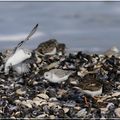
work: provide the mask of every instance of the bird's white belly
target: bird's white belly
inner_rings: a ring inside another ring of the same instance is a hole
[[[97,96],[102,94],[102,86],[101,89],[100,89],[96,91],[84,90],[83,91],[87,94],[93,96],[91,97]]]
[[[51,82],[58,83],[64,81],[68,79],[69,75],[67,75],[63,77],[59,78],[59,77],[53,74],[52,78],[50,80]]]
[[[12,64],[10,65],[15,65],[20,63],[20,62],[24,61],[24,56],[23,58],[20,54],[20,56],[12,56],[8,61],[8,63]]]

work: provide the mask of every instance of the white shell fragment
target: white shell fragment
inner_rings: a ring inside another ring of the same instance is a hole
[[[23,101],[22,100],[21,105],[23,105],[29,108],[32,108],[32,103],[31,105],[32,101],[28,100],[30,101]]]
[[[22,95],[26,94],[26,91],[22,91],[21,89],[17,89],[16,92],[17,93],[15,94]]]
[[[115,110],[115,114],[118,115],[116,116],[120,118],[120,108],[116,108]]]
[[[65,107],[63,109],[66,114],[69,110],[69,108]]]
[[[46,100],[49,99],[49,96],[45,94],[44,94],[40,93],[42,94],[37,94],[37,96]]]
[[[116,92],[112,94],[112,97],[116,97],[120,95],[120,92]]]

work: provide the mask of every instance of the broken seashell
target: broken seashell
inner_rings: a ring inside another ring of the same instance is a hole
[[[46,100],[50,99],[48,98],[50,97],[46,94],[40,93],[42,94],[37,94],[37,96]]]
[[[50,119],[54,119],[57,118],[53,115],[50,115],[49,117]]]
[[[116,92],[112,94],[112,97],[116,97],[120,95],[120,92]]]
[[[70,109],[66,107],[62,109],[65,111],[63,112],[67,113],[69,110]]]
[[[26,91],[22,91],[21,87],[20,89],[18,89],[16,90],[16,94],[21,95],[27,94],[26,93]]]
[[[120,118],[120,108],[116,108],[115,110],[115,114],[118,115],[116,116]]]
[[[29,108],[32,108],[31,102],[29,101],[22,101],[21,104]]]

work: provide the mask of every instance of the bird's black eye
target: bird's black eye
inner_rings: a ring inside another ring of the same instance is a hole
[[[48,77],[48,74],[46,74],[46,77]]]
[[[30,55],[30,53],[27,54]]]

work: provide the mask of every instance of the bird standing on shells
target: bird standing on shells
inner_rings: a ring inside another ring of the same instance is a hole
[[[64,43],[59,43],[57,46],[57,54],[60,55],[60,56],[65,54],[65,50],[66,46]]]
[[[98,96],[102,94],[102,84],[96,80],[83,80],[79,85],[80,89],[83,93],[87,94],[93,97]]]
[[[51,39],[42,43],[37,47],[35,51],[42,56],[51,55],[49,56],[57,54],[60,55],[64,55],[65,53],[65,46],[66,48],[65,44],[62,43],[58,43],[56,39]]]
[[[47,41],[42,43],[37,47],[36,51],[44,56],[45,55],[55,55],[57,51],[57,47],[56,49],[57,45],[57,40],[55,39],[51,39]]]
[[[84,94],[88,95],[92,97],[96,100],[98,96],[102,94],[103,85],[101,83],[94,79],[89,79],[91,80],[87,79],[82,81],[81,81],[78,86],[79,86],[80,93],[81,92]],[[89,106],[89,104],[87,100],[86,96],[84,96],[84,100],[86,105]]]
[[[119,53],[119,49],[117,47],[113,46],[113,47],[104,52],[104,56],[105,55],[109,57],[112,57],[110,56],[115,55]]]
[[[52,69],[49,71],[44,73],[44,78],[53,83],[59,83],[65,81],[69,78],[70,74],[71,76],[73,72],[74,74],[74,71],[67,70],[57,69]]]
[[[31,57],[32,56],[31,52],[24,49],[19,49],[6,61],[5,66],[5,72],[6,74],[10,71],[9,70],[10,67],[18,64]]]
[[[18,44],[13,51],[13,53],[8,59],[5,64],[5,66],[4,70],[5,74],[8,74],[9,72],[10,67],[13,66],[15,67],[15,65],[22,64],[22,62],[26,60],[27,59],[31,58],[32,56],[32,51],[29,50],[24,48],[19,48],[23,45],[22,44],[29,40],[32,35],[36,32],[38,25],[38,23],[32,30],[28,36],[27,36],[25,40],[24,40],[19,43]],[[22,66],[24,67],[23,64]],[[17,65],[16,67],[18,67]],[[19,70],[18,68],[17,70]]]

